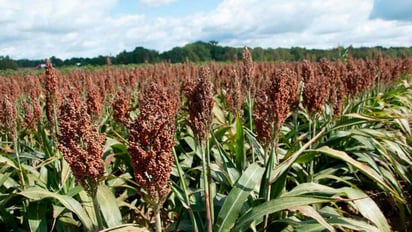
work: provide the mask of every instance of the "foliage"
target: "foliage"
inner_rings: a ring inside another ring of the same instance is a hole
[[[263,51],[244,48],[242,62],[231,64],[208,63],[201,67],[187,63],[176,65],[165,63],[125,68],[113,65],[100,69],[79,69],[57,70],[48,65],[47,74],[5,77],[0,85],[0,106],[3,113],[0,117],[0,226],[9,231],[98,231],[280,231],[285,230],[308,231],[380,231],[405,230],[411,225],[412,189],[412,78],[412,61],[408,58],[392,59],[379,56],[372,60],[358,60],[347,54],[341,60],[278,64],[253,62],[250,57]],[[205,53],[195,59],[209,59],[206,50],[214,46],[215,55],[222,54],[216,42],[206,44],[198,42],[190,46],[193,53],[199,45]],[[92,188],[88,188],[84,181],[93,179]]]
[[[167,62],[178,63],[182,63],[186,61],[195,62],[208,62],[212,61],[221,62],[229,62],[241,58],[242,48],[226,46],[221,46],[217,40],[206,41],[196,41],[180,47],[175,47],[169,50],[162,52],[139,46],[129,51],[124,50],[117,54],[109,57],[114,64],[137,64]],[[384,47],[380,46],[370,47],[362,47],[354,48],[350,45],[347,49],[339,45],[338,47],[329,49],[308,49],[303,47],[281,48],[269,48],[255,47],[250,49],[255,61],[262,62],[285,62],[309,60],[312,61],[320,61],[323,57],[332,60],[340,60],[348,49],[354,58],[365,59],[375,57],[379,54],[385,57],[398,58],[412,56],[412,48],[404,47]],[[90,65],[95,66],[106,65],[106,57],[108,56],[103,54],[96,57],[71,57],[64,60],[53,56],[49,58],[56,67],[71,66],[71,67],[80,65],[85,66]],[[8,65],[8,68],[33,68],[44,62],[41,60],[20,59],[16,60],[9,59],[8,64],[12,64],[13,66]]]

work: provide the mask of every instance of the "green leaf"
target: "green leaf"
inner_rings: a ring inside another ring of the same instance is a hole
[[[326,219],[328,223],[338,228],[344,227],[350,229],[350,231],[360,231],[377,232],[381,231],[378,228],[370,224],[368,224],[368,222],[364,220],[345,217],[346,216],[341,216],[341,209],[333,207],[327,206],[325,206],[319,210],[322,216]],[[314,230],[309,230],[312,231]]]
[[[73,198],[66,195],[62,195],[45,190],[38,187],[31,187],[19,193],[19,194],[24,196],[25,197],[35,201],[41,200],[47,198],[53,198],[57,200],[69,210],[77,215],[78,218],[82,221],[83,225],[87,230],[91,231],[94,227],[92,222],[82,207],[80,203]]]
[[[98,225],[98,222],[95,210],[94,211],[94,206],[92,197],[84,190],[83,190],[78,193],[78,196],[82,205],[82,207],[86,212],[88,216],[94,225]]]
[[[343,188],[340,189],[345,192],[350,199],[353,199],[354,204],[359,212],[366,218],[375,224],[379,230],[383,232],[387,232],[391,231],[388,223],[385,216],[376,204],[370,197],[360,190],[347,187]]]
[[[27,211],[28,217],[28,222],[30,230],[31,231],[44,232],[42,231],[46,232],[48,231],[47,226],[47,220],[46,213],[48,209],[48,205],[43,202],[31,202],[28,207]]]
[[[8,189],[12,187],[17,187],[20,185],[11,177],[9,176],[13,173],[11,172],[6,172],[5,174],[1,174],[0,172],[0,186],[4,186],[7,190]]]
[[[254,162],[252,165],[250,165],[239,179],[227,197],[220,211],[216,221],[215,228],[216,231],[229,231],[236,221],[240,212],[241,208],[249,195],[253,190],[257,183],[259,183],[264,171],[264,169]]]
[[[236,169],[235,165],[232,161],[228,156],[223,148],[221,143],[217,141],[216,137],[213,137],[214,140],[216,145],[217,145],[218,152],[223,163],[219,164],[220,167],[223,167],[224,171],[226,174],[225,176],[227,176],[229,181],[230,181],[230,186],[232,186],[239,177],[240,176],[240,172]],[[223,173],[223,170],[221,170],[222,171]]]
[[[61,159],[61,173],[60,184],[63,186],[69,187],[67,185],[69,184],[68,181],[70,179],[71,173],[72,173],[69,165],[65,159]]]
[[[232,231],[246,231],[251,224],[256,221],[262,220],[263,216],[288,209],[296,208],[297,207],[312,204],[324,203],[332,201],[332,199],[325,198],[307,197],[281,197],[258,205],[258,206],[254,207],[241,217],[240,217],[236,223],[236,225]]]
[[[149,232],[149,230],[143,227],[139,226],[135,224],[124,224],[122,225],[121,225],[105,229],[100,231],[101,232],[136,232]]]
[[[294,211],[298,211],[303,215],[314,219],[325,228],[332,232],[336,231],[335,230],[332,225],[329,224],[321,214],[312,207],[311,206],[303,205],[305,206],[300,206],[294,207],[289,210]]]
[[[3,167],[5,165],[11,167],[15,169],[19,169],[18,168],[14,163],[13,161],[7,158],[2,155],[0,155],[0,163]]]
[[[117,204],[116,199],[111,190],[105,185],[99,185],[97,191],[96,197],[100,207],[100,210],[106,222],[107,226],[111,227],[116,226],[122,224],[122,217],[119,208]]]
[[[315,150],[315,151],[320,152],[327,155],[337,159],[339,159],[356,168],[361,172],[382,186],[385,190],[389,192],[396,197],[399,201],[404,202],[404,200],[400,197],[398,193],[391,188],[384,180],[381,175],[380,175],[370,167],[369,166],[355,160],[344,152],[342,151],[335,150],[329,147],[324,146]]]
[[[236,145],[235,149],[236,155],[236,162],[238,170],[243,170],[247,167],[246,156],[244,149],[244,134],[242,122],[241,118],[238,116],[236,116],[236,121],[235,125],[236,129],[236,137],[235,135]]]
[[[255,134],[249,129],[245,127],[246,128],[243,128],[245,133],[247,142],[250,144],[251,148],[256,155],[256,156],[261,158],[263,161],[264,154],[264,150],[260,143],[259,143],[256,138],[258,136]]]
[[[303,152],[313,143],[318,139],[319,139],[326,129],[326,127],[323,127],[314,137],[302,146],[299,150],[295,152],[276,166],[272,172],[269,181],[270,185],[271,184],[278,180],[296,161]]]

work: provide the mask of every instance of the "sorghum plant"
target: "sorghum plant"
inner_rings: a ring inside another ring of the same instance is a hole
[[[290,95],[287,83],[290,73],[286,72],[275,72],[271,77],[264,80],[260,89],[257,90],[254,98],[255,100],[255,105],[253,114],[257,135],[257,140],[264,146],[264,165],[267,169],[265,170],[272,170],[274,166],[280,161],[276,151],[277,149],[280,130],[290,111],[289,100]],[[263,178],[263,185],[262,197],[264,197],[266,201],[270,200],[271,189],[268,178]],[[264,230],[266,230],[268,222],[268,214],[264,218]],[[270,171],[265,175],[270,176]]]
[[[5,132],[9,134],[12,139],[16,136],[17,125],[16,116],[17,118],[17,113],[15,100],[9,99],[11,98],[7,96],[8,95],[4,96],[1,102],[1,107],[0,122],[2,127],[4,128]]]
[[[51,62],[47,58],[46,62],[45,77],[46,103],[46,114],[49,124],[51,133],[54,134],[55,132],[56,125],[56,121],[57,109],[56,108],[59,104],[61,97],[59,90],[59,87],[57,73],[55,69],[53,67]]]
[[[65,159],[69,164],[77,182],[93,197],[95,197],[98,185],[104,176],[104,162],[102,158],[104,146],[103,147],[106,137],[98,133],[97,126],[91,124],[91,118],[87,111],[87,107],[85,103],[79,100],[79,96],[71,94],[64,99],[63,103],[60,107],[60,113],[58,116],[59,128],[60,132],[57,137],[59,142],[59,148],[63,154]]]
[[[251,129],[252,131],[253,125],[253,121],[252,117],[253,111],[253,94],[254,96],[256,82],[255,77],[255,67],[254,63],[252,59],[252,55],[247,47],[244,47],[242,51],[242,73],[241,71],[242,79],[242,91],[246,92],[246,99],[248,108],[249,116],[248,121],[249,119],[249,129]]]
[[[113,116],[114,120],[120,123],[127,123],[129,117],[130,107],[130,95],[124,92],[118,92],[115,97],[112,101],[111,104],[113,111]]]
[[[154,211],[156,224],[155,225],[156,231],[160,231],[162,227],[160,216],[160,211],[170,191],[171,183],[169,178],[172,170],[174,159],[172,154],[172,150],[175,144],[174,134],[176,129],[175,118],[177,114],[179,106],[178,95],[175,88],[169,88],[161,84],[160,81],[145,84],[140,91],[138,100],[139,110],[139,114],[132,123],[128,125],[130,132],[128,139],[129,144],[128,151],[131,156],[135,180],[142,189],[143,197]]]
[[[208,146],[208,138],[211,125],[213,119],[213,115],[212,111],[214,103],[212,88],[212,84],[210,78],[210,72],[208,68],[201,67],[198,79],[192,79],[190,83],[185,83],[185,94],[188,100],[189,120],[189,124],[194,134],[195,139],[198,149],[199,147],[202,158],[202,163],[204,183],[204,192],[207,222],[207,227],[208,231],[212,231],[213,217],[213,198],[210,193],[211,185],[210,160],[210,156],[208,155],[206,150]]]
[[[264,81],[261,88],[256,91],[255,97],[254,121],[258,138],[262,145],[267,148],[270,144],[275,143],[274,145],[276,145],[280,129],[287,117],[290,110],[289,102],[290,96],[290,88],[288,88],[289,72],[282,72],[278,73],[274,73],[271,79],[268,79]]]

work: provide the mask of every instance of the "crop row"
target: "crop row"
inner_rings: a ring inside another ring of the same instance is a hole
[[[201,65],[187,63],[175,65],[164,63],[132,68],[111,66],[95,70],[75,69],[58,72],[48,60],[44,75],[36,75],[1,77],[0,92],[0,134],[2,171],[0,184],[1,198],[0,222],[10,230],[20,228],[35,230],[79,230],[147,228],[192,231],[244,231],[249,229],[268,230],[287,228],[307,230],[327,229],[332,231],[341,229],[389,231],[399,219],[406,225],[411,204],[409,192],[412,181],[411,91],[409,74],[412,73],[412,62],[410,58],[395,59],[378,56],[366,60],[349,58],[336,61],[323,59],[318,62],[270,63],[254,63],[249,50],[245,47],[242,60],[232,64],[213,63]],[[384,207],[390,207],[391,215],[385,213]]]

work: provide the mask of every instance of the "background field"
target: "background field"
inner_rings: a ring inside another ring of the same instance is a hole
[[[320,59],[284,63],[254,62],[250,51],[244,47],[241,60],[230,63],[209,62],[201,65],[186,62],[178,64],[164,62],[133,67],[120,67],[110,63],[99,69],[87,68],[55,69],[49,60],[46,69],[40,72],[14,73],[1,78],[0,87],[0,164],[0,224],[9,231],[31,230],[36,231],[143,231],[147,230],[196,231],[402,231],[411,226],[412,156],[412,62],[411,58],[389,58],[378,54],[364,59],[355,59],[349,53],[337,60]]]

